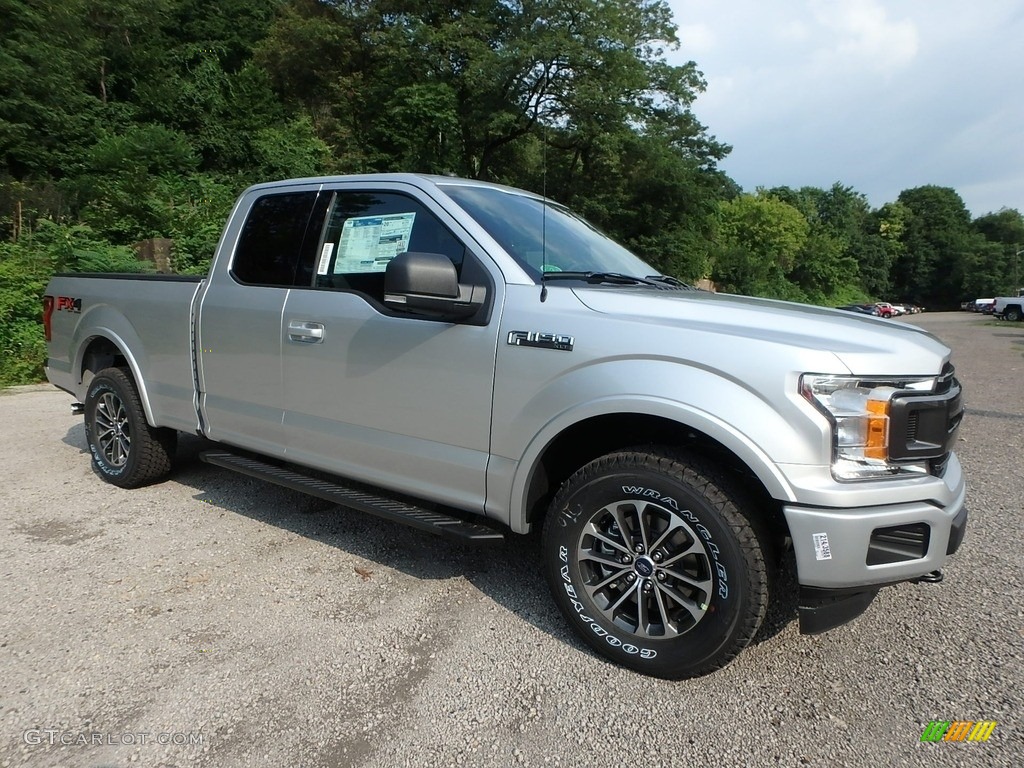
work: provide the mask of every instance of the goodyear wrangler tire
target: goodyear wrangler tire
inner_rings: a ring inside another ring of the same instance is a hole
[[[546,575],[558,606],[578,634],[599,653],[620,664],[655,677],[677,679],[704,675],[725,665],[745,647],[757,631],[766,612],[769,590],[764,543],[741,488],[731,478],[693,457],[666,449],[644,448],[609,454],[588,464],[568,479],[555,497],[545,523],[542,544]]]
[[[173,429],[151,427],[148,423],[135,385],[129,374],[121,368],[107,368],[97,374],[88,387],[85,405],[85,432],[94,470],[106,481],[122,488],[134,488],[157,481],[169,473],[178,433]]]

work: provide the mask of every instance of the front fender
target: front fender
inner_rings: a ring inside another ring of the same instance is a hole
[[[777,392],[759,392],[746,383],[711,370],[664,359],[623,359],[600,362],[563,372],[501,420],[509,427],[501,437],[495,434],[495,454],[511,460],[494,464],[498,474],[504,466],[509,472],[507,488],[509,526],[518,533],[528,530],[527,503],[531,481],[544,452],[563,431],[593,416],[632,414],[659,417],[679,424],[680,431],[697,430],[729,449],[756,475],[774,499],[795,501],[795,491],[780,469],[779,463],[818,464],[829,454],[830,438],[827,426],[798,395],[796,373],[781,384]],[[496,397],[496,408],[514,398],[511,390]],[[501,483],[496,477],[491,487],[498,493]],[[504,517],[496,509],[489,514]]]

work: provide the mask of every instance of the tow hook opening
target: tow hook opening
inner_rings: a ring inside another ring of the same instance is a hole
[[[938,569],[921,576],[913,580],[913,583],[937,584],[942,582],[944,578],[943,572],[939,569]]]

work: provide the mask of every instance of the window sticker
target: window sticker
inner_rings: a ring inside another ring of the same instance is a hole
[[[324,275],[328,274],[328,269],[330,261],[334,248],[334,243],[330,242],[325,242],[323,246],[317,270],[317,275]]]
[[[345,221],[338,246],[338,255],[334,267],[334,274],[370,273],[382,272],[395,256],[407,250],[415,218],[415,212],[349,218]]]

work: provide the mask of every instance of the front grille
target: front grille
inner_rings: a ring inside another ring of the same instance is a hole
[[[917,441],[919,416],[917,412],[914,412],[908,415],[906,434],[906,443],[911,444]]]
[[[927,554],[930,537],[930,526],[924,522],[875,529],[871,535],[866,560],[868,566],[908,561],[923,558]]]
[[[889,457],[895,461],[929,462],[930,473],[939,477],[945,470],[946,459],[954,444],[963,413],[962,394],[953,366],[947,363],[937,377],[933,390],[929,392],[903,390],[894,394],[891,401]]]
[[[935,390],[936,394],[941,394],[949,391],[955,379],[955,369],[953,365],[947,362],[944,366],[942,371],[936,381]]]

